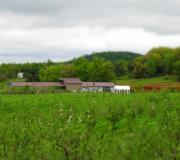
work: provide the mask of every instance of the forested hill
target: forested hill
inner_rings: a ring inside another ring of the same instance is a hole
[[[22,72],[24,73],[24,79],[29,82],[34,81],[51,82],[58,82],[60,77],[77,77],[84,81],[92,81],[107,82],[116,80],[123,76],[131,78],[146,78],[164,76],[175,76],[178,81],[180,81],[180,47],[176,48],[163,47],[153,48],[144,55],[137,54],[128,52],[108,52],[94,53],[90,55],[83,56],[68,62],[61,63],[49,61],[46,63],[36,63],[14,64],[0,64],[0,81],[6,81],[17,78],[17,73]]]
[[[106,60],[113,62],[115,62],[119,60],[130,60],[128,61],[135,59],[137,57],[141,56],[140,54],[131,52],[115,51],[109,51],[105,52],[95,52],[89,55],[82,56],[85,58],[91,61],[91,59],[92,61],[94,57],[100,57],[105,59]],[[72,61],[74,60],[70,61],[70,62],[74,62]]]

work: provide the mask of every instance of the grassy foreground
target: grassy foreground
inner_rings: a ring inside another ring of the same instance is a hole
[[[180,159],[180,93],[150,93],[122,95],[120,94],[97,94],[93,93],[79,94],[63,93],[65,94],[33,95],[22,95],[0,96],[0,159],[7,160],[11,159],[18,160],[22,159],[31,160],[145,160],[176,160]]]

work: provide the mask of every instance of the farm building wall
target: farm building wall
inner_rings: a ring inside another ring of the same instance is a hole
[[[77,90],[75,91],[80,90],[81,90],[82,86],[82,84],[66,84],[66,90],[68,91],[72,91]]]
[[[105,88],[107,88],[106,91],[113,92],[114,91],[114,87],[96,87],[98,86],[94,87],[92,86],[90,87],[83,87],[82,90],[84,90],[92,92],[105,92]]]
[[[103,87],[90,87],[86,88],[88,91],[101,92],[103,92]]]
[[[114,87],[110,87],[110,92],[114,92]]]

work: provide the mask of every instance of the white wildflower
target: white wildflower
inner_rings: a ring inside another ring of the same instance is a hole
[[[72,120],[72,115],[70,115],[67,122],[70,123]]]
[[[79,122],[83,122],[82,121],[81,117],[78,117]]]

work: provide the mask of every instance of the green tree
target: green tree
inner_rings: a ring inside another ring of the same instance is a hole
[[[160,75],[163,74],[172,74],[173,63],[173,58],[175,54],[175,50],[173,48],[165,47],[157,47],[159,48],[154,48],[150,50],[147,54],[147,56],[149,56],[148,60],[152,59],[150,58],[156,58],[154,57],[151,56],[156,55],[156,57],[158,59],[155,60],[156,64],[156,74]]]
[[[60,65],[55,65],[49,66],[45,68],[41,69],[40,74],[39,72],[39,77],[40,81],[47,81],[54,82],[59,81],[60,78],[67,77],[75,77],[76,75],[76,73],[74,65],[70,64],[58,64]]]
[[[180,47],[176,48],[175,49],[175,55],[174,59],[177,61],[180,60]]]
[[[40,69],[39,76],[40,81],[44,81],[42,82],[49,81],[53,81],[51,82],[55,81],[53,82],[58,81],[59,81],[60,76],[61,66],[50,66],[45,68],[41,70]]]
[[[179,60],[175,62],[174,67],[174,72],[177,77],[177,80],[180,81],[180,60]]]
[[[86,59],[83,57],[81,58],[79,58],[79,59],[75,61],[75,67],[77,75],[80,79],[84,81],[88,81],[90,78],[90,68],[91,62]]]
[[[153,76],[155,76],[160,73],[158,72],[159,68],[161,68],[161,56],[159,54],[155,53],[151,53],[151,54],[146,55],[145,60],[145,67],[146,71],[145,71],[147,76],[151,77]]]
[[[160,47],[158,48],[154,48],[150,50],[147,54],[141,57],[136,58],[133,62],[134,65],[132,73],[133,73],[134,77],[139,78],[156,76],[173,74],[173,65],[177,58],[176,58],[178,54],[175,52],[179,52],[178,48],[177,51],[175,49],[166,47]]]
[[[29,81],[34,82],[39,81],[39,71],[46,65],[39,63],[24,63],[26,64],[22,64],[21,67],[20,71],[23,72],[24,72],[24,78],[27,80],[25,81]]]
[[[62,67],[60,71],[60,76],[65,78],[66,77],[77,77],[76,69],[74,64],[62,64],[61,67]]]
[[[133,65],[132,77],[137,78],[147,77],[146,76],[146,69],[144,63],[144,58],[140,57],[136,58],[133,62],[132,61]]]
[[[128,73],[128,69],[129,61],[125,60],[120,60],[116,62],[115,61],[114,67],[115,65],[115,72],[117,77],[121,77],[119,76],[124,75]]]
[[[110,61],[106,61],[105,59],[97,57],[95,57],[91,63],[90,68],[90,79],[88,80],[93,81],[98,81],[96,82],[105,81],[103,82],[111,81],[115,79],[115,69],[113,65]]]

